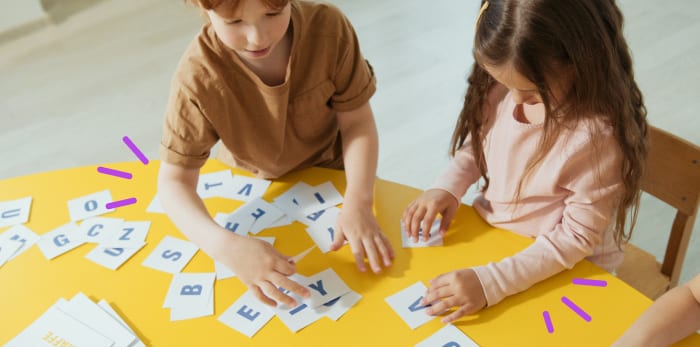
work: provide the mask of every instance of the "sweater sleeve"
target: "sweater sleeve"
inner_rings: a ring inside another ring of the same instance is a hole
[[[477,167],[471,144],[471,136],[467,136],[463,146],[457,151],[447,168],[436,180],[430,189],[440,189],[448,192],[454,196],[459,202],[465,194],[468,188],[478,180],[480,173]]]
[[[569,156],[562,168],[562,173],[559,185],[569,192],[564,201],[565,205],[560,222],[554,228],[539,235],[533,244],[517,254],[494,263],[474,268],[481,282],[489,306],[496,304],[507,296],[521,292],[533,285],[566,269],[570,269],[577,263],[593,253],[595,247],[601,243],[604,235],[608,231],[616,210],[623,187],[621,172],[622,155],[616,142],[610,134],[606,134],[598,145],[588,141]],[[589,164],[598,162],[598,166]]]

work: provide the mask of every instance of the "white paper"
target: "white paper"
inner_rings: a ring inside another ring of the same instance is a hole
[[[240,213],[236,215],[237,210],[232,213],[228,214],[221,213],[217,213],[214,218],[214,220],[218,225],[231,232],[243,236],[248,236],[248,231],[255,220],[251,218],[241,218],[244,216]]]
[[[32,197],[26,197],[20,199],[0,202],[0,228],[12,225],[17,225],[25,223],[29,220],[31,207]]]
[[[112,347],[114,342],[99,334],[81,322],[70,316],[59,309],[56,303],[18,335],[6,344],[5,347],[49,346],[56,345],[60,346],[62,342],[78,347]]]
[[[330,268],[309,277],[307,280],[300,283],[310,289],[311,297],[305,301],[311,308],[315,308],[335,298],[343,295],[351,291],[351,290],[342,280],[332,268]]]
[[[170,307],[171,311],[170,320],[174,321],[208,316],[213,314],[213,302],[215,273],[180,273],[174,275],[169,289],[164,302],[163,307]]]
[[[0,267],[12,257],[19,249],[23,245],[19,242],[16,242],[9,239],[0,239]]]
[[[71,250],[85,243],[81,238],[79,234],[78,227],[74,222],[70,222],[41,236],[37,243],[38,246],[46,258],[50,260]]]
[[[128,248],[111,248],[99,246],[96,247],[86,255],[86,258],[111,270],[116,270],[120,267],[142,248],[146,243],[142,241],[138,247]]]
[[[90,299],[82,293],[77,293],[65,306],[65,310],[61,308],[65,312],[74,318],[82,322],[100,334],[115,342],[113,347],[129,347],[137,339],[134,335],[106,313]]]
[[[217,319],[227,326],[237,331],[250,338],[256,334],[274,315],[271,311],[267,309],[266,305],[260,302],[250,291],[247,291],[239,298],[223,313]]]
[[[427,241],[423,241],[423,232],[422,228],[419,229],[418,238],[418,242],[414,242],[409,236],[408,238],[407,232],[402,222],[401,223],[401,228],[402,248],[419,248],[426,247],[443,246],[443,239],[439,232],[439,229],[441,221],[439,219],[435,219],[431,227],[430,236]]]
[[[116,238],[116,234],[119,232],[124,220],[116,218],[95,217],[83,220],[80,225],[79,228],[80,237],[86,242],[93,243],[103,243],[104,241]]]
[[[132,345],[132,347],[146,347],[144,343],[138,339],[138,337],[134,330],[127,324],[124,320],[111,306],[111,305],[104,300],[100,300],[97,305],[112,317],[112,318],[118,322],[135,336],[137,340],[135,344]]]
[[[393,295],[386,298],[385,300],[392,308],[408,325],[412,330],[422,325],[435,318],[427,314],[426,311],[427,306],[422,306],[420,302],[427,290],[426,286],[422,282],[418,282]]]
[[[226,187],[225,191],[222,192],[221,197],[243,201],[250,201],[258,197],[262,197],[265,193],[272,181],[262,179],[254,178],[238,175],[231,178],[230,185]]]
[[[155,249],[146,259],[142,265],[153,269],[175,274],[180,272],[192,258],[198,250],[198,248],[195,244],[169,236],[165,236]]]
[[[330,318],[336,321],[353,307],[362,297],[360,294],[353,291],[351,291],[338,298],[332,300],[314,309],[316,312],[321,313]]]
[[[260,198],[255,198],[247,204],[252,211],[251,212],[255,220],[250,229],[250,233],[256,234],[274,223],[284,216],[284,212],[272,204]]]
[[[112,202],[111,194],[109,190],[106,190],[74,199],[68,201],[68,207],[71,221],[77,221],[82,220],[114,211],[106,208],[106,204]]]
[[[467,336],[459,329],[453,325],[448,324],[430,337],[417,344],[416,347],[450,346],[455,347],[479,347],[474,341]]]
[[[146,211],[150,213],[159,213],[164,214],[166,213],[163,207],[162,206],[158,193],[156,193],[151,201],[151,202],[147,208]]]
[[[120,229],[115,233],[113,234],[114,238],[105,240],[101,243],[101,247],[110,248],[114,247],[119,248],[140,248],[146,240],[150,227],[151,221],[127,221],[122,224]]]
[[[13,242],[20,243],[20,246],[15,252],[7,261],[9,261],[15,258],[26,251],[40,239],[40,236],[25,226],[23,225],[17,225],[4,232],[0,237],[0,239],[5,239]]]
[[[302,211],[302,214],[306,215],[338,205],[343,202],[343,197],[331,182],[325,182],[325,183],[312,187],[305,196],[301,197],[300,205],[305,206]]]
[[[230,183],[232,176],[230,169],[217,172],[202,174],[199,177],[197,188],[197,194],[203,199],[220,196],[222,196],[226,188]]]

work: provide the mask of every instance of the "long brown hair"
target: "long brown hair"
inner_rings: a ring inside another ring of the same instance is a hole
[[[489,181],[483,149],[484,124],[488,121],[483,114],[487,93],[497,83],[479,64],[498,66],[511,62],[518,72],[536,85],[545,107],[544,131],[536,152],[529,161],[524,175],[520,180],[516,197],[517,203],[522,184],[543,159],[559,136],[563,126],[574,124],[589,117],[604,117],[605,122],[612,126],[614,136],[623,154],[621,177],[624,184],[624,190],[617,208],[614,236],[618,245],[629,240],[637,217],[641,192],[640,187],[647,151],[646,135],[647,131],[646,112],[641,92],[634,79],[631,55],[623,34],[623,15],[614,0],[490,0],[477,22],[473,51],[475,62],[468,80],[469,84],[462,109],[451,140],[451,155],[455,154],[469,137],[476,161],[487,188]],[[545,76],[553,76],[553,66],[566,66],[572,69],[572,86],[563,100],[557,100],[557,108],[552,108],[551,88]],[[625,228],[628,210],[632,212],[631,225],[627,234]]]

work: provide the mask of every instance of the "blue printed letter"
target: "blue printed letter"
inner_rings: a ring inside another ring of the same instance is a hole
[[[316,284],[312,283],[308,286],[317,291],[322,295],[325,296],[327,293],[323,287],[323,285],[322,280],[318,280]]]
[[[255,312],[253,315],[253,309],[247,309],[247,305],[243,305],[237,312],[238,314],[252,322],[253,321],[259,316],[260,312]]]

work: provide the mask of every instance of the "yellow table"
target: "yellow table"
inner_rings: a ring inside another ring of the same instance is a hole
[[[490,228],[469,206],[461,206],[442,247],[414,249],[402,249],[399,231],[399,219],[404,208],[421,191],[380,179],[376,185],[376,212],[379,223],[395,247],[397,259],[392,267],[379,275],[357,272],[349,247],[325,255],[316,249],[298,264],[298,272],[308,276],[331,266],[353,290],[363,295],[362,300],[337,322],[324,318],[294,334],[275,317],[251,339],[229,328],[215,319],[246,290],[237,278],[217,281],[215,285],[215,316],[170,323],[168,309],[161,308],[172,275],[140,265],[166,234],[185,239],[165,215],[145,212],[156,191],[156,180],[159,163],[153,160],[148,166],[137,162],[112,164],[108,167],[133,173],[133,180],[125,180],[97,173],[96,166],[83,167],[26,176],[0,181],[0,202],[30,196],[34,198],[28,227],[40,235],[68,222],[67,200],[110,188],[114,200],[136,197],[139,203],[121,208],[106,216],[135,220],[151,220],[148,244],[117,271],[112,271],[83,258],[95,246],[84,245],[48,262],[36,246],[0,268],[0,345],[5,343],[30,324],[60,297],[69,298],[80,291],[95,299],[103,298],[112,304],[148,346],[412,346],[433,334],[444,325],[436,319],[412,331],[386,303],[385,298],[419,281],[426,282],[437,275],[454,269],[483,264],[514,254],[528,245],[531,241],[506,231]],[[482,346],[608,346],[652,302],[633,289],[591,263],[584,261],[571,270],[560,274],[475,315],[460,319],[455,325]],[[331,180],[342,193],[345,187],[344,174],[340,171],[312,168],[283,177],[272,184],[264,198],[269,201],[300,180],[315,185]],[[300,223],[288,227],[266,230],[259,236],[277,236],[275,247],[285,254],[294,255],[314,244]],[[200,250],[183,272],[214,272],[214,262]],[[243,203],[225,199],[213,198],[204,200],[211,214],[231,211]],[[586,322],[560,302],[566,295],[593,317],[591,322]],[[600,279],[609,282],[606,288],[572,285],[572,278]],[[547,332],[542,316],[544,310],[550,311],[555,330],[552,335]],[[213,172],[228,168],[217,161],[209,161],[202,172]],[[683,341],[679,346],[700,346],[700,336],[696,335]],[[234,169],[234,174],[247,174]]]

